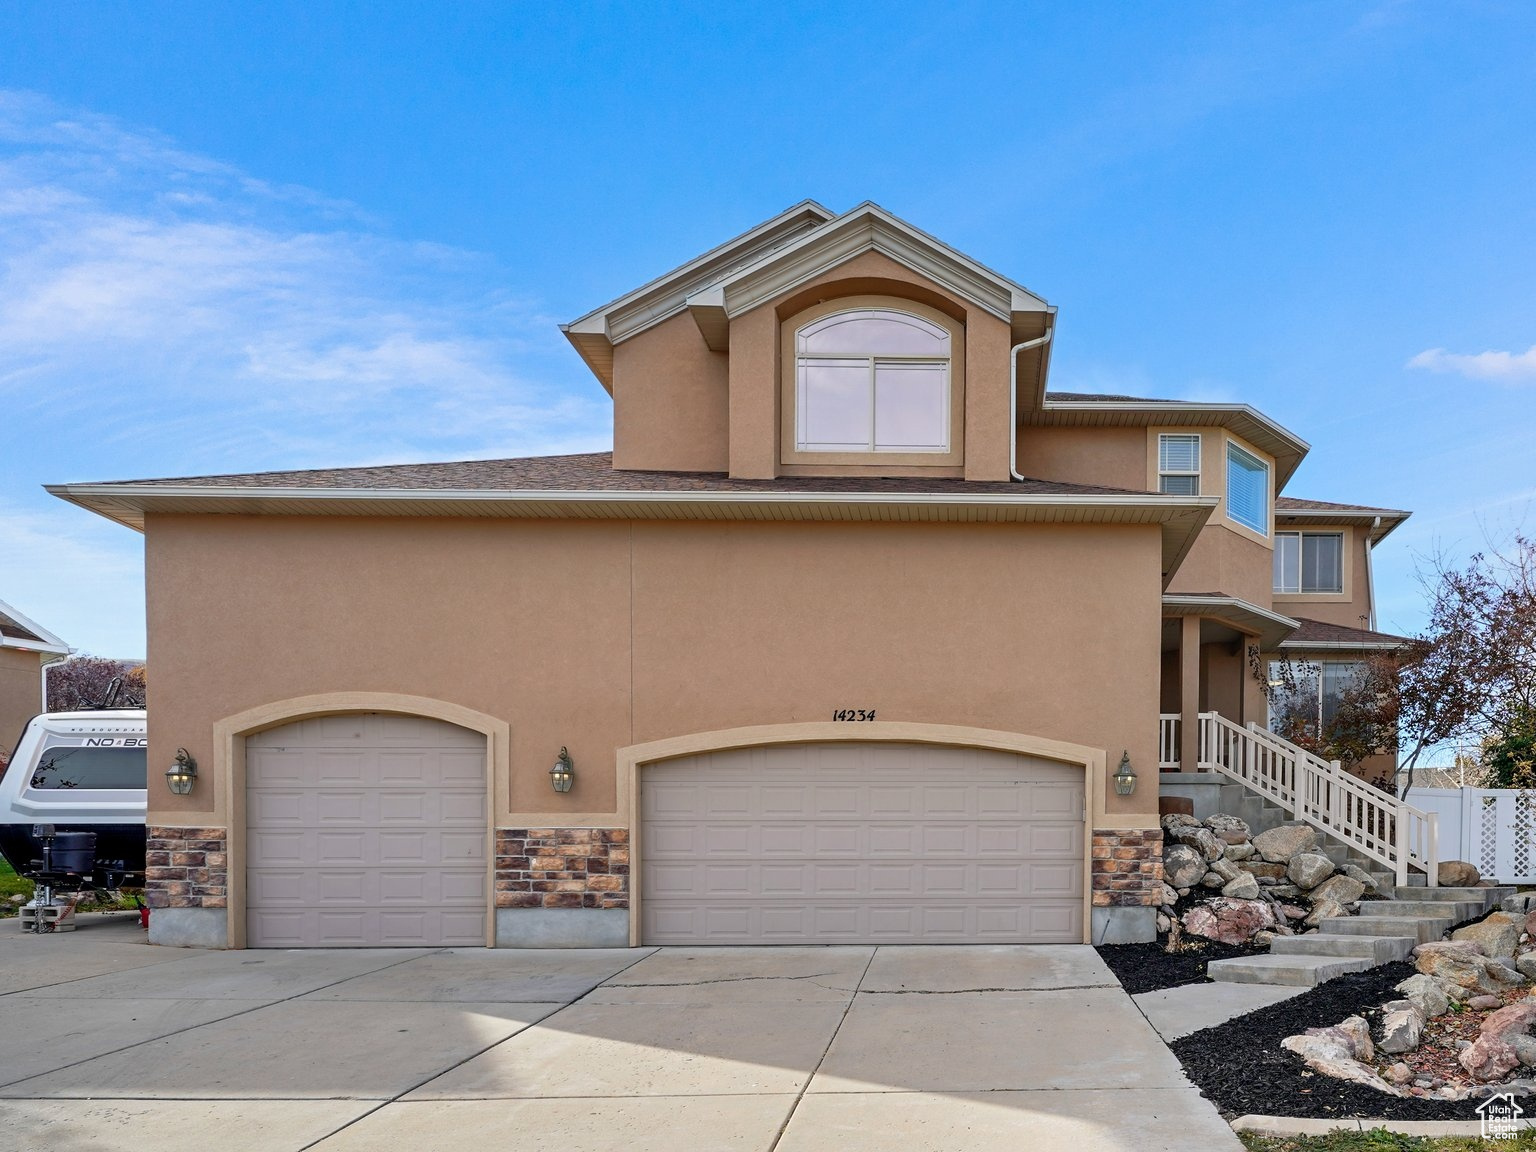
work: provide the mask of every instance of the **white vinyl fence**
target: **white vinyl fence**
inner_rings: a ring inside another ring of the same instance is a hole
[[[1472,863],[1484,878],[1507,884],[1536,884],[1536,792],[1503,789],[1447,788],[1412,788],[1408,800],[1420,809],[1438,814],[1439,860],[1459,859]]]

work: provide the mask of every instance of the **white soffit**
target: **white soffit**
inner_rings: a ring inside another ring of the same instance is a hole
[[[612,389],[612,346],[682,311],[687,297],[774,250],[835,218],[833,212],[808,199],[657,278],[560,328],[606,388]]]
[[[1189,594],[1165,594],[1162,599],[1164,617],[1195,616],[1221,620],[1244,632],[1259,637],[1265,650],[1272,650],[1288,636],[1300,627],[1300,622],[1236,597]]]
[[[0,600],[0,613],[8,617],[21,627],[36,636],[39,640],[33,641],[0,634],[0,647],[43,653],[66,655],[70,652],[68,645],[61,639],[4,602]]]
[[[1276,506],[1274,513],[1276,526],[1290,529],[1346,526],[1365,529],[1373,545],[1378,544],[1412,515],[1408,512],[1364,509],[1284,508]]]
[[[1040,314],[1053,315],[1055,309],[1040,297],[872,203],[867,202],[692,294],[686,303],[709,347],[720,352],[728,347],[729,320],[789,292],[865,252],[876,251],[1010,324],[1017,334],[1038,335]]]

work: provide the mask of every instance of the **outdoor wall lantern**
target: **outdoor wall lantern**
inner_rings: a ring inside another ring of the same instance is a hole
[[[1132,769],[1127,750],[1123,752],[1122,757],[1117,770],[1113,778],[1117,795],[1130,795],[1134,792],[1137,780],[1136,775]]]
[[[195,759],[183,748],[178,748],[172,765],[165,773],[167,784],[172,794],[185,795],[190,793],[197,778],[197,768]]]
[[[560,793],[566,793],[570,791],[574,781],[574,766],[566,747],[562,746],[556,761],[550,772],[553,788]]]

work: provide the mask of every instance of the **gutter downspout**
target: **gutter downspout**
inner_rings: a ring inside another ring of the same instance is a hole
[[[1054,333],[1054,325],[1040,337],[1014,345],[1010,351],[1010,383],[1009,468],[1011,480],[1020,481],[1025,479],[1017,469],[1017,410],[1018,406],[1017,381],[1017,356],[1022,351],[1045,345],[1050,342]]]
[[[1371,631],[1377,631],[1377,615],[1374,594],[1374,585],[1372,561],[1375,534],[1379,529],[1382,517],[1378,516],[1374,518],[1370,532],[1367,536],[1365,554],[1365,578],[1369,607],[1369,614],[1368,625]]]
[[[39,714],[48,713],[47,698],[47,687],[48,669],[55,664],[67,661],[70,657],[70,653],[61,655],[54,655],[52,659],[44,660],[40,666],[40,692],[41,700]]]

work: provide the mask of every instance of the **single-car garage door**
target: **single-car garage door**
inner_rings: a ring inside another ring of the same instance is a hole
[[[756,748],[690,756],[641,769],[640,900],[643,938],[646,944],[1077,942],[1083,941],[1084,781],[1083,768],[1011,753],[921,745],[840,743]]]
[[[250,947],[303,947],[484,945],[486,932],[488,823],[484,736],[453,725],[419,717],[369,713],[312,718],[252,735],[246,742],[247,816],[247,942]]]

